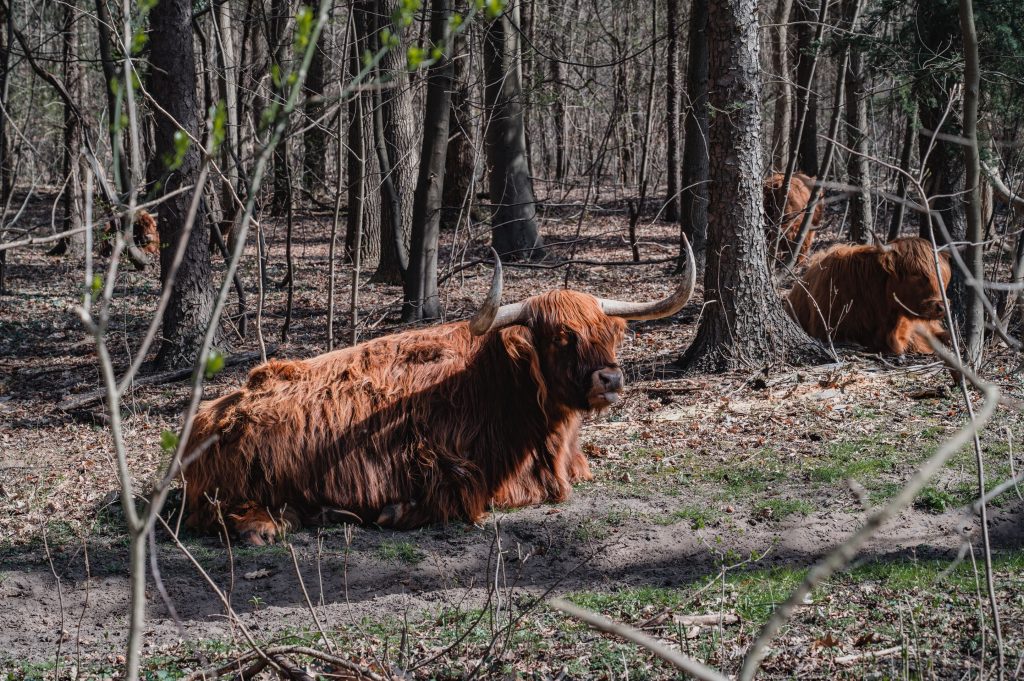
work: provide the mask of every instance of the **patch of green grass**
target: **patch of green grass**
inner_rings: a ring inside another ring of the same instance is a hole
[[[425,556],[413,543],[407,541],[389,540],[385,540],[378,548],[377,553],[382,560],[401,562],[409,565],[413,565],[417,564],[423,560]]]
[[[602,541],[622,527],[631,519],[637,519],[641,515],[636,511],[627,507],[611,508],[602,516],[589,517],[585,519],[573,530],[572,534],[575,539],[582,542]]]
[[[687,522],[693,530],[703,529],[718,519],[720,514],[715,510],[707,507],[689,506],[685,506],[676,509],[664,515],[653,516],[652,520],[655,524],[665,526],[672,525],[683,522]]]
[[[809,476],[812,481],[831,484],[852,478],[857,480],[863,484],[868,483],[881,474],[895,470],[899,457],[892,444],[880,442],[878,438],[865,438],[857,441],[833,443],[827,448],[826,461],[810,470]]]
[[[779,482],[785,476],[781,470],[770,470],[751,466],[737,467],[730,466],[710,470],[706,473],[706,477],[721,484],[729,497],[741,497],[766,491],[771,483]]]
[[[795,514],[808,515],[813,512],[814,508],[811,503],[801,499],[788,499],[775,498],[757,502],[754,506],[754,516],[762,519],[779,520]]]
[[[915,507],[922,509],[935,514],[941,513],[958,505],[956,496],[947,490],[937,488],[932,486],[927,486],[921,491],[914,503]]]

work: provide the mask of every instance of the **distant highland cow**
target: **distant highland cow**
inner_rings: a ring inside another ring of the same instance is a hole
[[[677,290],[665,300],[649,303],[626,303],[566,290],[546,292],[515,304],[499,306],[502,272],[498,264],[488,300],[472,320],[398,333],[302,361],[273,361],[253,369],[243,387],[200,407],[186,452],[209,445],[184,472],[189,526],[206,531],[215,530],[221,516],[229,529],[255,545],[273,541],[281,529],[341,517],[400,528],[451,520],[480,521],[491,504],[512,507],[567,499],[573,480],[590,479],[590,469],[577,441],[582,415],[616,402],[624,382],[615,354],[625,330],[625,319],[653,319],[674,314],[687,302],[695,285],[695,270],[690,263]]]
[[[792,176],[788,193],[784,197],[782,192],[784,175],[776,172],[764,184],[764,205],[767,222],[766,232],[770,251],[778,242],[778,247],[775,253],[776,260],[785,261],[791,257],[798,239],[801,225],[813,192],[815,179],[797,172]],[[816,229],[822,221],[824,205],[820,200],[815,207],[810,229],[800,249],[798,265],[805,260],[810,249]]]
[[[917,332],[926,331],[947,342],[949,336],[942,323],[945,313],[942,293],[948,285],[951,274],[948,254],[940,253],[941,283],[936,275],[932,246],[929,241],[915,237],[898,239],[886,245],[839,245],[813,257],[789,296],[791,314],[809,334],[817,338],[858,343],[870,350],[901,355],[907,352],[932,353],[929,343]]]

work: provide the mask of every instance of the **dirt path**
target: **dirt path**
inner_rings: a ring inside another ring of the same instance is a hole
[[[583,493],[564,506],[532,508],[497,516],[483,528],[459,525],[404,533],[358,528],[346,553],[343,530],[329,527],[319,535],[305,531],[291,537],[310,598],[325,605],[318,611],[326,626],[357,624],[365,619],[434,616],[444,608],[480,606],[497,570],[501,587],[514,587],[519,595],[562,594],[579,590],[616,590],[634,586],[673,587],[701,581],[717,573],[722,562],[767,553],[757,566],[806,566],[857,527],[864,514],[829,512],[767,523],[739,512],[698,531],[683,524],[658,525],[644,518],[672,503],[669,498],[654,497],[627,505],[634,512],[600,539],[580,540],[589,519],[622,510],[623,505],[593,493]],[[0,658],[41,661],[53,657],[60,640],[65,653],[80,649],[87,659],[122,653],[128,603],[124,542],[100,540],[88,543],[89,579],[81,546],[68,545],[53,553],[53,565],[61,579],[60,590],[40,546],[6,553],[0,563]],[[224,547],[214,538],[191,538],[187,545],[216,583],[231,594],[231,603],[245,623],[263,636],[309,628],[312,622],[289,552],[283,546],[236,549],[232,567]],[[953,556],[966,536],[977,534],[977,523],[958,512],[933,514],[909,510],[887,526],[862,553],[862,561]],[[201,640],[238,638],[225,621],[223,605],[200,575],[165,536],[159,546],[161,574],[188,638]],[[174,648],[180,632],[151,583],[147,651]],[[991,527],[997,549],[1024,546],[1024,505],[996,511]],[[499,543],[504,561],[499,571],[495,562]]]

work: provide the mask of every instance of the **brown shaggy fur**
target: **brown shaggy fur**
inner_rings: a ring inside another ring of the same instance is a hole
[[[156,221],[153,215],[144,210],[139,210],[136,214],[133,226],[133,238],[136,245],[144,252],[151,255],[159,255],[160,245],[160,240]],[[111,256],[113,249],[114,230],[119,229],[119,224],[115,221],[109,223],[103,231],[103,240],[100,247],[100,254],[105,257]]]
[[[302,361],[271,361],[252,370],[244,387],[200,406],[187,452],[216,435],[218,439],[185,470],[189,525],[202,530],[216,529],[218,508],[231,529],[253,543],[271,542],[281,525],[315,522],[336,513],[404,528],[455,518],[477,523],[490,505],[519,506],[568,498],[572,480],[592,477],[577,441],[581,415],[591,409],[589,393],[595,370],[616,367],[616,349],[624,334],[625,321],[604,315],[593,296],[569,291],[553,291],[527,300],[527,322],[474,338],[465,321],[403,332]]]
[[[784,174],[774,173],[764,186],[764,205],[767,221],[766,233],[771,247],[775,244],[778,234],[782,233],[776,258],[780,260],[788,259],[795,248],[803,218],[811,198],[815,179],[800,173],[795,173],[792,177],[788,194],[783,198],[782,189]],[[815,207],[812,219],[812,228],[808,233],[800,250],[798,264],[805,260],[809,251],[814,237],[815,231],[822,221],[824,205],[820,200]]]
[[[941,293],[948,285],[951,274],[948,254],[942,252],[940,259],[942,274],[941,290],[935,270],[931,244],[926,240],[914,237],[898,239],[887,245],[892,249],[885,252],[880,246],[837,245],[811,259],[801,281],[795,285],[789,296],[791,314],[809,334],[817,338],[858,343],[873,351],[888,352],[900,355],[906,352],[932,353],[931,348],[918,331],[926,330],[945,341],[949,337],[943,326],[944,308]]]

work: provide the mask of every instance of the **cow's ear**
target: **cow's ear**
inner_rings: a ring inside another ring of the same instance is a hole
[[[880,252],[879,259],[880,263],[884,271],[890,275],[896,275],[898,270],[897,265],[897,256],[894,249],[887,249]]]

